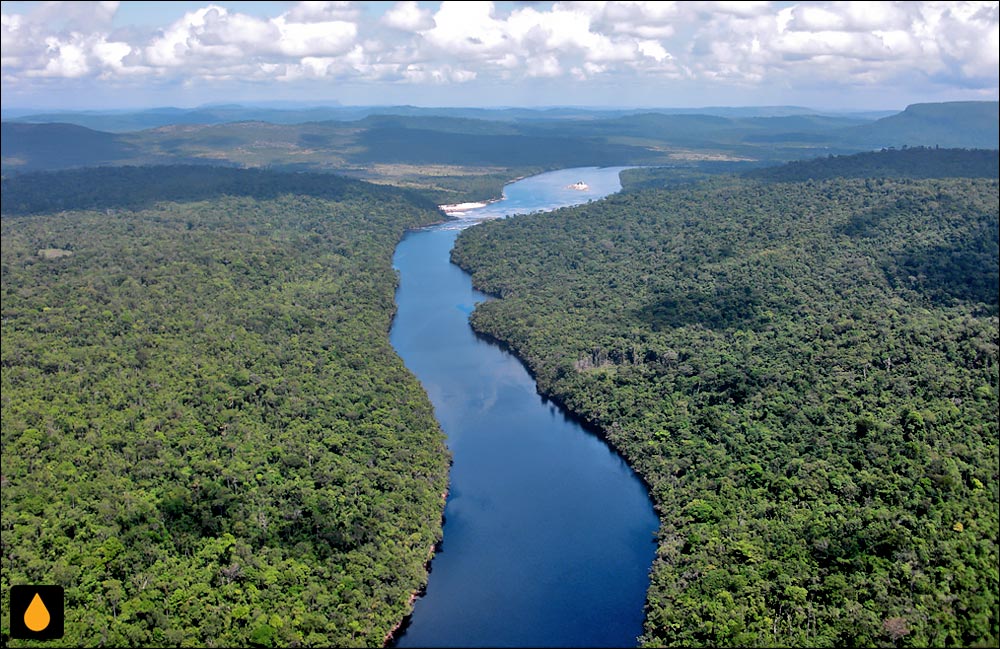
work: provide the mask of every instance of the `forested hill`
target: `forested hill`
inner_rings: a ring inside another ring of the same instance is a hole
[[[1000,477],[998,418],[998,180],[962,179],[836,179],[788,183],[729,178],[672,189],[629,192],[577,208],[489,223],[462,232],[453,259],[473,273],[474,284],[503,298],[478,305],[472,320],[476,330],[507,343],[531,366],[542,391],[601,429],[650,485],[661,519],[658,556],[652,571],[644,644],[651,646],[994,646],[1000,639],[998,564]]]
[[[912,147],[821,158],[791,162],[783,165],[752,170],[743,174],[750,178],[786,182],[840,178],[996,178],[1000,177],[1000,151],[983,149],[941,149],[922,147]]]
[[[336,178],[213,169],[155,168],[23,176],[4,179],[2,231],[2,348],[0,368],[3,468],[2,644],[11,646],[7,597],[12,583],[56,584],[66,588],[66,636],[54,646],[377,646],[410,609],[410,596],[424,581],[429,550],[439,538],[449,458],[429,401],[389,345],[387,334],[394,308],[393,248],[405,229],[438,220],[440,213],[413,202],[405,192]],[[190,182],[194,193],[176,193]]]
[[[262,200],[273,199],[288,194],[334,201],[405,201],[425,210],[436,210],[434,203],[412,192],[364,182],[336,175],[319,173],[279,173],[256,169],[244,169],[190,165],[109,167],[22,174],[2,180],[3,213],[9,215],[52,212],[70,209],[144,209],[162,201],[187,202],[217,198],[221,196],[239,196]]]
[[[620,111],[582,115],[569,112],[511,118],[485,113],[475,120],[462,111],[442,114],[370,115],[361,120],[276,123],[261,121],[189,124],[177,113],[175,123],[129,133],[105,133],[65,123],[25,124],[4,122],[0,150],[3,172],[48,170],[97,165],[156,164],[207,164],[290,169],[304,171],[336,171],[395,182],[419,175],[424,185],[437,186],[433,178],[514,172],[514,178],[526,169],[597,165],[651,165],[695,160],[784,161],[820,155],[851,153],[886,147],[939,146],[993,148],[997,145],[997,101],[912,105],[899,114],[875,121],[849,115],[791,114],[682,114],[670,111],[624,114]],[[447,181],[438,190],[449,190]]]
[[[901,149],[889,149],[845,155],[831,155],[773,166],[747,162],[703,162],[678,166],[652,167],[638,167],[622,171],[621,178],[624,191],[673,187],[693,183],[719,175],[738,174],[751,179],[775,182],[796,182],[842,178],[876,179],[881,178],[909,179],[930,178],[1000,178],[1000,151],[983,149],[946,149],[922,147],[905,147]]]
[[[898,114],[885,117],[874,122],[845,129],[840,134],[845,141],[852,141],[876,148],[909,145],[978,148],[994,148],[1000,140],[1000,101],[963,101],[959,102],[925,103],[913,104]]]
[[[135,148],[118,135],[95,130],[78,125],[62,123],[28,124],[5,122],[0,123],[0,148],[4,169],[37,168],[52,169],[103,164],[112,164],[136,155]]]

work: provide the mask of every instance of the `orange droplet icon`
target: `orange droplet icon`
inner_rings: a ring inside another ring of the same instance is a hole
[[[51,619],[50,614],[44,603],[37,592],[24,613],[24,622],[28,629],[35,632],[39,632],[45,629],[49,624]]]

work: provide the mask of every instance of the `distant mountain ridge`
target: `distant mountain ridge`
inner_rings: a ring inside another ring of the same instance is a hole
[[[67,123],[29,124],[3,122],[0,126],[0,146],[4,167],[46,168],[51,169],[110,164],[134,155],[134,148],[117,135]]]
[[[646,113],[656,113],[666,115],[707,115],[737,119],[802,115],[846,116],[861,119],[871,119],[872,113],[827,112],[796,106],[601,109],[580,107],[522,108],[489,108],[386,106],[301,105],[294,102],[264,102],[251,105],[229,104],[209,104],[191,108],[161,107],[138,110],[38,111],[5,111],[4,120],[26,123],[68,123],[109,132],[127,132],[175,124],[218,124],[243,121],[263,121],[272,123],[291,124],[330,120],[353,121],[376,115],[461,117],[491,121],[524,121],[570,119],[597,120]],[[882,111],[889,115],[894,111]]]
[[[997,148],[1000,137],[1000,103],[993,101],[969,101],[965,102],[930,103],[912,104],[900,113],[846,130],[843,134],[845,140],[868,145],[872,148],[895,146],[931,146],[971,148]]]
[[[941,178],[979,178],[996,179],[1000,173],[1000,151],[983,149],[943,149],[924,147],[905,147],[901,149],[887,149],[844,156],[831,156],[791,162],[783,165],[746,171],[743,175],[750,178],[780,182],[799,182],[811,180],[828,180],[836,178],[903,178],[918,179]]]
[[[702,113],[643,111],[596,111],[581,109],[427,109],[412,107],[383,108],[355,119],[342,119],[356,108],[332,107],[289,111],[220,106],[190,111],[179,109],[161,109],[115,116],[120,120],[156,120],[169,123],[132,132],[107,132],[73,124],[4,122],[1,143],[3,172],[59,169],[99,165],[186,163],[363,173],[377,165],[446,165],[454,167],[556,167],[602,165],[663,165],[685,160],[755,161],[762,164],[904,146],[995,149],[998,145],[998,102],[951,102],[938,104],[914,104],[898,114],[872,121],[846,115],[830,115],[787,107],[730,110],[748,112],[742,117]],[[262,119],[232,122],[229,117],[254,115]],[[191,123],[200,119],[220,121],[211,124]],[[290,123],[307,117],[327,119]]]
[[[4,121],[0,126],[0,157],[5,174],[9,171],[54,170],[94,166],[119,165],[138,162],[149,164],[170,162],[177,163],[212,164],[213,161],[185,156],[163,156],[149,150],[140,143],[123,134],[110,133],[68,123],[26,124]],[[213,164],[227,164],[217,160]]]

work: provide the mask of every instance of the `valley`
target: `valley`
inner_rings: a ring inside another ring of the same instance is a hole
[[[485,111],[355,115],[355,120],[187,123],[148,125],[149,115],[103,117],[88,115],[88,125],[4,121],[2,211],[3,591],[18,583],[54,583],[66,588],[66,645],[346,646],[487,644],[506,628],[511,645],[622,644],[629,636],[643,646],[989,645],[998,641],[998,428],[998,238],[996,101],[917,106],[883,116]],[[459,361],[457,342],[504,360],[464,363],[497,369],[501,387],[534,403],[546,424],[532,436],[490,414],[485,470],[466,464],[462,443],[485,427],[441,404],[478,394],[483,378],[452,374],[448,390],[428,380],[413,363]],[[599,590],[629,583],[617,636],[601,639],[584,584],[559,564],[587,566],[587,544],[611,533],[610,513],[631,539],[590,570]],[[512,625],[487,596],[463,625],[454,616],[469,600],[435,603],[434,579],[479,586],[503,583],[467,568],[515,569],[514,589],[539,619]],[[461,277],[463,297],[450,300],[431,276],[413,280],[392,259],[425,235],[437,251],[414,268]],[[432,348],[400,330],[413,291],[427,318],[448,315],[450,325],[416,325],[446,336]],[[530,553],[500,543],[520,514],[548,541],[527,577]],[[495,531],[463,551],[461,528],[471,510]],[[557,168],[556,197],[524,197],[516,178],[538,182]],[[493,519],[500,482],[523,499]],[[532,490],[545,489],[546,514],[531,514]],[[558,549],[572,537],[584,553],[572,561]],[[470,559],[485,546],[503,547],[500,559]],[[438,205],[477,203],[451,219]],[[393,633],[410,613],[412,635]],[[555,496],[591,494],[573,506]]]

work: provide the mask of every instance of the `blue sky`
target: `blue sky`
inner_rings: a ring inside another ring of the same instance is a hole
[[[1000,6],[995,2],[215,2],[2,2],[2,103],[4,108],[86,109],[197,105],[210,102],[296,101],[437,106],[553,106],[692,107],[714,105],[798,105],[837,110],[894,109],[920,101],[998,99]]]

